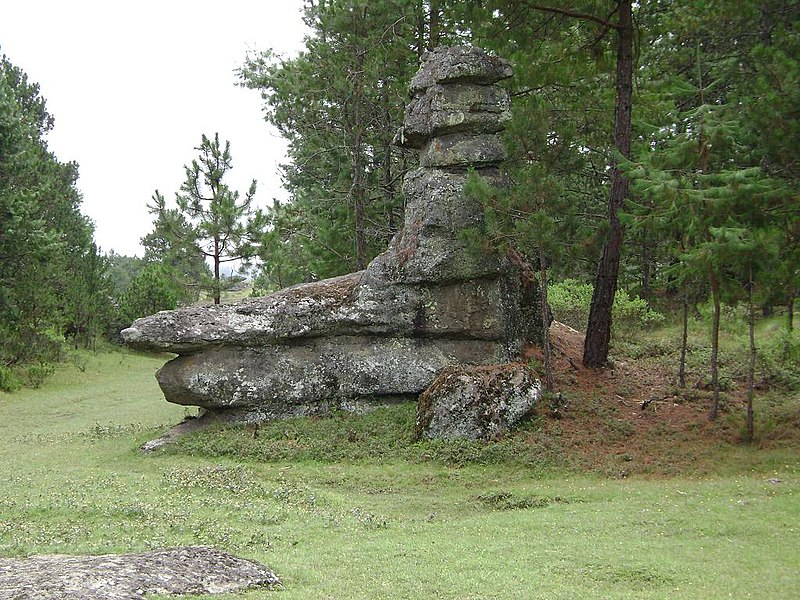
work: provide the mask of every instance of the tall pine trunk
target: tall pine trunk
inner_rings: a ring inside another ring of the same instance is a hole
[[[438,0],[430,0],[429,5],[429,38],[428,49],[432,50],[438,46],[440,42],[440,9]]]
[[[417,0],[416,5],[416,12],[417,20],[415,30],[416,39],[415,40],[415,47],[418,60],[421,58],[426,49],[425,40],[425,32],[426,18],[424,0]]]
[[[383,107],[383,121],[382,125],[384,132],[382,169],[382,192],[386,216],[386,224],[387,228],[386,241],[390,242],[395,232],[395,201],[396,191],[392,176],[392,141],[394,130],[388,94],[388,83],[384,82],[381,98],[381,102]]]
[[[355,228],[356,262],[357,270],[364,270],[367,264],[365,222],[365,194],[363,148],[364,117],[362,114],[364,65],[365,59],[365,50],[356,46],[356,70],[353,83],[354,90],[353,95],[353,123],[354,127],[353,148],[353,175],[351,192],[354,208]]]
[[[679,371],[678,375],[680,388],[686,388],[686,360],[688,340],[688,321],[689,303],[686,297],[684,295],[682,303],[682,333],[680,359]]]
[[[610,230],[597,271],[585,338],[583,362],[586,367],[602,367],[607,363],[611,333],[613,300],[616,292],[623,237],[623,226],[618,215],[628,193],[628,183],[615,160],[613,164],[611,193],[608,208]],[[630,157],[631,137],[632,86],[633,64],[632,50],[633,46],[632,0],[620,0],[618,7],[619,12],[616,75],[615,147],[623,157]]]
[[[754,384],[756,350],[754,333],[755,313],[755,307],[753,301],[753,271],[751,265],[749,271],[748,299],[749,317],[749,355],[748,378],[747,406],[746,421],[746,440],[748,443],[753,441],[754,437],[754,418],[753,403],[755,391]]]
[[[720,320],[721,307],[720,304],[720,287],[719,282],[711,266],[708,266],[708,273],[712,296],[713,306],[712,337],[712,341],[710,364],[713,393],[712,407],[709,416],[709,420],[714,420],[718,417],[720,388],[719,383],[718,364],[719,342]]]
[[[540,307],[542,323],[542,342],[543,358],[545,374],[545,392],[552,393],[554,389],[554,381],[551,346],[549,336],[549,316],[548,297],[548,281],[546,259],[540,247],[539,254],[541,287],[540,294]]]

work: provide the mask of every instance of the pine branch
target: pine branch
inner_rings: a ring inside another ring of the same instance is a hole
[[[621,26],[595,15],[590,14],[557,7],[551,7],[528,3],[527,6],[535,10],[552,13],[584,20],[592,21],[601,25],[606,28],[620,30]]]

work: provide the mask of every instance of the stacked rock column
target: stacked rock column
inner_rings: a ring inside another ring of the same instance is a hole
[[[470,167],[499,184],[498,166],[506,156],[498,134],[510,116],[510,99],[507,91],[495,84],[501,80],[512,76],[509,62],[472,47],[447,47],[427,53],[420,69],[409,86],[413,97],[406,110],[404,122],[395,139],[396,145],[420,150],[420,167],[406,175],[402,189],[407,202],[404,227],[395,239],[384,262],[394,281],[410,283],[461,281],[496,275],[505,269],[500,260],[487,260],[487,256],[477,256],[460,236],[462,230],[478,227],[483,223],[483,211],[478,202],[464,196],[463,189]]]
[[[417,285],[429,291],[432,300],[421,314],[443,312],[434,301],[441,287],[470,281],[463,297],[463,309],[477,298],[497,298],[497,304],[487,312],[505,332],[501,337],[506,343],[506,350],[496,358],[503,360],[518,360],[523,339],[538,339],[535,298],[527,297],[515,268],[502,255],[479,252],[463,236],[464,230],[481,228],[484,222],[481,202],[464,194],[464,187],[471,169],[495,186],[505,185],[499,166],[506,157],[499,134],[510,117],[510,99],[508,91],[496,84],[512,75],[511,64],[476,47],[442,47],[426,54],[420,69],[409,86],[413,97],[407,107],[403,124],[394,140],[398,146],[420,150],[420,166],[406,175],[402,188],[407,202],[404,227],[394,239],[388,251],[368,266],[367,275],[378,272],[394,283]],[[451,306],[450,314],[460,313],[460,306]],[[424,325],[418,333],[426,334]]]

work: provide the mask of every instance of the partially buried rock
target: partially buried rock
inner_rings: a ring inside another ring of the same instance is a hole
[[[451,440],[455,439],[494,440],[513,427],[529,414],[541,393],[540,383],[531,374],[526,365],[514,364],[465,367],[450,367],[442,371],[436,379],[420,397],[416,425],[417,438],[442,439]]]
[[[204,546],[194,546],[126,555],[73,556],[60,555],[38,556],[21,559],[0,557],[0,600],[142,600],[153,595],[171,595],[228,594],[254,588],[278,589],[282,584],[274,573],[259,563]]]

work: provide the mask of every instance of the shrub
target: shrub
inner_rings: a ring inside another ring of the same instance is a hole
[[[613,326],[619,332],[629,333],[638,329],[646,327],[651,327],[663,324],[665,319],[664,315],[650,308],[645,300],[637,296],[630,296],[627,291],[621,289],[616,291],[613,307]]]
[[[588,319],[593,287],[589,284],[583,283],[568,278],[562,282],[551,285],[548,290],[548,299],[555,319],[573,328],[581,331],[585,330]],[[647,302],[639,297],[630,295],[627,291],[621,289],[616,292],[612,314],[614,333],[618,335],[631,333],[644,327],[658,325],[664,322],[664,316],[648,307]]]
[[[21,387],[20,381],[12,369],[4,365],[0,365],[0,391],[11,392],[16,390]]]
[[[800,338],[790,336],[788,331],[784,330],[781,334],[767,339],[758,350],[757,355],[763,375],[769,384],[789,390],[795,390],[800,389],[800,373],[797,369],[797,365],[800,364]]]
[[[550,285],[548,289],[548,301],[550,305],[555,319],[579,331],[585,330],[588,317],[592,293],[592,286],[572,279],[567,279],[562,282]]]
[[[43,384],[45,380],[53,374],[55,370],[55,366],[50,363],[42,363],[38,364],[32,365],[26,369],[26,376],[31,387],[37,389]]]

